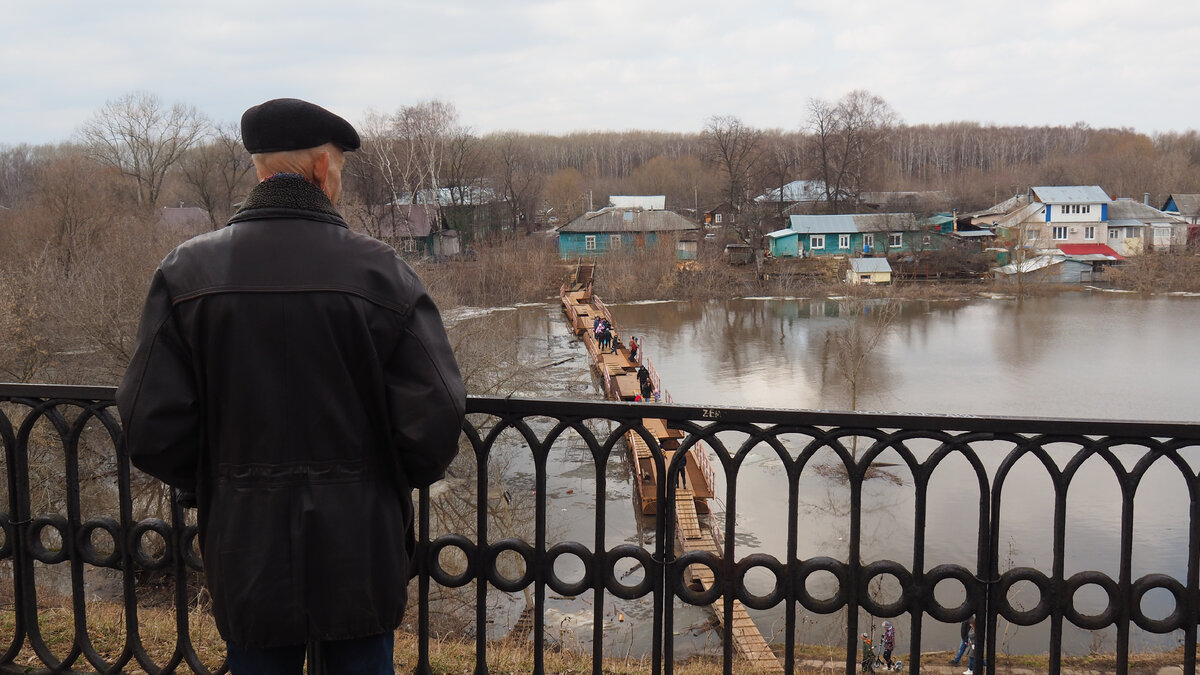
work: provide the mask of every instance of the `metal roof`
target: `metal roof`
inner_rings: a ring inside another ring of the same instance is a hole
[[[665,210],[665,195],[627,196],[614,195],[609,198],[610,206],[617,208],[640,208],[648,210]]]
[[[1048,204],[1075,203],[1108,203],[1110,199],[1105,191],[1098,186],[1042,186],[1030,188],[1039,201]]]
[[[795,235],[799,234],[795,231],[790,229],[783,229],[767,233],[765,236],[773,238],[780,238],[791,235]]]
[[[988,220],[988,216],[1000,216],[1010,213],[1018,208],[1028,205],[1031,201],[1026,194],[1022,193],[1014,196],[989,208],[983,210],[959,215],[974,219],[983,220]]]
[[[755,197],[755,202],[783,202],[816,201],[825,200],[825,185],[823,181],[815,180],[795,180],[779,188],[774,188]]]
[[[838,234],[860,232],[880,232],[909,230],[914,228],[916,223],[914,216],[910,213],[891,213],[885,214],[802,215],[792,215],[789,219],[789,228],[801,234]]]
[[[1108,207],[1108,216],[1110,224],[1120,221],[1129,220],[1138,221],[1130,225],[1142,225],[1150,223],[1183,223],[1182,219],[1168,214],[1141,202],[1125,198],[1121,198],[1111,202]]]
[[[1104,244],[1095,243],[1089,244],[1064,244],[1057,245],[1062,253],[1073,259],[1082,260],[1123,260],[1123,257],[1110,247]]]
[[[1169,197],[1173,199],[1178,210],[1177,213],[1184,215],[1195,215],[1200,214],[1200,194],[1186,194],[1172,193]]]
[[[876,258],[851,258],[850,263],[851,269],[856,273],[881,273],[885,272],[890,273],[892,270],[888,261],[886,258]]]
[[[558,232],[583,233],[660,232],[698,230],[700,225],[671,211],[632,209],[621,209],[608,207],[595,212],[590,212],[576,218],[560,228]]]
[[[999,272],[1006,275],[1016,274],[1018,271],[1022,273],[1028,273],[1054,265],[1063,262],[1066,256],[1046,254],[1019,263],[1012,263],[999,267],[993,269],[994,272]]]

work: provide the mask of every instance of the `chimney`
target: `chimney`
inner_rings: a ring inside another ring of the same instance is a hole
[[[1146,205],[1150,205],[1150,195],[1149,191],[1144,193],[1144,197],[1143,204]]]

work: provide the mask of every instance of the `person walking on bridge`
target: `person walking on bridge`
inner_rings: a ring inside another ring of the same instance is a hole
[[[393,674],[393,633],[403,618],[414,547],[412,490],[440,480],[457,451],[465,404],[464,386],[438,311],[416,274],[388,245],[351,231],[338,211],[344,153],[360,148],[359,135],[347,121],[317,105],[295,99],[275,99],[246,110],[240,127],[260,181],[225,228],[190,239],[169,254],[153,275],[130,363],[116,394],[132,464],[193,498],[198,509],[199,541],[215,624],[227,644],[229,670],[235,675],[302,674],[307,643],[315,643],[325,673]]]

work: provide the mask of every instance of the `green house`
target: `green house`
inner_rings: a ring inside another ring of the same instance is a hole
[[[796,232],[799,238],[798,247],[802,255],[885,255],[923,250],[938,247],[940,243],[933,240],[938,234],[922,227],[911,213],[888,213],[882,214],[803,215],[792,215],[789,220],[789,229]]]
[[[626,249],[650,247],[667,238],[677,242],[684,233],[697,231],[701,228],[698,224],[671,211],[630,208],[607,207],[598,211],[586,213],[558,229],[558,247],[561,259],[574,258],[585,256],[595,256]]]
[[[790,228],[767,233],[765,236],[769,253],[776,258],[795,257],[799,255],[799,234]]]

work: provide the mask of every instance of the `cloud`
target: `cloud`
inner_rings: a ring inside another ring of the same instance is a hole
[[[299,0],[282,7],[218,0],[192,5],[138,1],[101,5],[51,1],[18,5],[7,12],[9,39],[0,46],[0,143],[61,141],[105,102],[134,90],[152,91],[166,101],[191,103],[219,121],[235,121],[246,106],[277,96],[306,96],[354,120],[371,108],[384,111],[435,97],[454,102],[465,122],[482,130],[562,131],[639,128],[696,132],[712,114],[735,114],[754,126],[798,128],[810,97],[834,99],[857,87],[880,95],[911,123],[964,120],[1033,125],[1085,121],[1094,126],[1130,126],[1145,131],[1189,128],[1200,94],[1189,82],[1200,55],[1200,3],[1178,0],[1151,7],[1112,0],[987,3],[933,0],[918,6],[879,1],[831,3],[769,0],[748,6],[714,2],[609,0],[504,0],[489,3],[404,1],[384,4],[355,0],[338,4]]]

